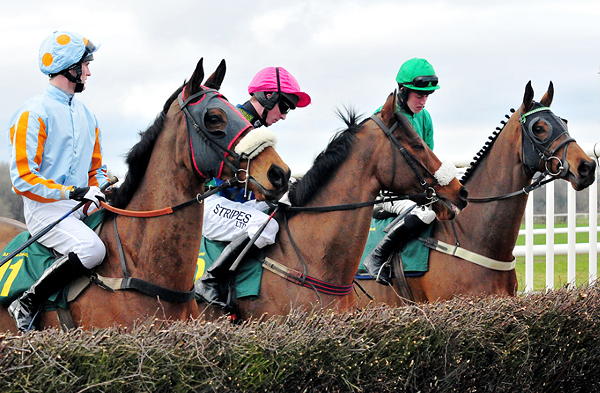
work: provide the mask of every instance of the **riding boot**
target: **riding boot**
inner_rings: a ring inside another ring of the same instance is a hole
[[[365,259],[363,263],[368,272],[375,278],[377,282],[383,285],[391,285],[391,266],[388,262],[389,257],[393,251],[402,249],[408,241],[418,235],[421,231],[425,229],[428,224],[424,223],[419,217],[413,214],[410,214],[405,218],[403,223],[391,229],[377,245],[369,255]]]
[[[72,252],[67,255],[59,257],[42,275],[34,284],[17,299],[12,302],[8,309],[9,314],[15,319],[17,327],[20,331],[27,332],[35,329],[36,320],[42,305],[51,295],[60,290],[76,278],[89,272],[82,264],[80,260],[76,254]]]
[[[213,264],[195,284],[195,294],[208,304],[215,305],[224,309],[228,308],[226,301],[227,296],[222,290],[223,279],[228,275],[229,268],[250,240],[246,234],[235,239],[225,247],[220,255]]]

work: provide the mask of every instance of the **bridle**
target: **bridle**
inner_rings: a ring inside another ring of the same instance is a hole
[[[468,198],[468,202],[483,203],[507,199],[516,196],[526,194],[550,182],[563,177],[568,173],[569,167],[567,156],[568,145],[576,141],[569,134],[564,120],[553,114],[549,107],[540,106],[521,115],[519,119],[522,135],[522,149],[523,163],[526,173],[533,175],[543,163],[544,170],[534,182],[520,190],[492,197],[476,198]],[[533,126],[540,120],[544,120],[551,128],[551,134],[544,140],[539,139],[533,131]],[[562,159],[555,155],[564,146]],[[557,162],[557,171],[552,171],[551,167],[553,162]],[[556,140],[564,136],[564,139],[552,147]]]
[[[399,151],[411,169],[413,173],[417,178],[422,189],[423,189],[427,202],[424,204],[432,204],[439,200],[434,187],[439,186],[446,185],[448,184],[440,184],[440,182],[420,161],[416,160],[412,154],[407,150],[393,134],[393,133],[399,125],[399,121],[398,120],[393,123],[391,127],[387,127],[380,118],[375,115],[373,115],[369,118],[374,121],[386,136],[390,142],[393,148]],[[392,178],[391,185],[394,182],[396,174],[396,164],[395,155],[392,155],[393,159],[392,174]],[[420,174],[424,172],[429,179],[431,179],[431,184]]]

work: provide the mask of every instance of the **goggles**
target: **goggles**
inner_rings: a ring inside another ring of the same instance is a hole
[[[294,110],[296,108],[296,104],[298,100],[298,96],[292,95],[285,93],[281,93],[281,96],[278,102],[278,106],[281,114],[285,114],[289,113],[290,110]]]
[[[438,85],[438,80],[437,76],[433,75],[429,76],[419,76],[414,78],[410,84],[411,84],[415,87],[422,88],[430,87],[434,87]]]

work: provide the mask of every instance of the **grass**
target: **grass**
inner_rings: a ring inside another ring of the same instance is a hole
[[[567,285],[567,255],[555,255],[554,260],[554,288],[559,288]],[[545,289],[546,283],[546,264],[545,256],[534,256],[534,291],[541,291]],[[576,285],[581,286],[588,283],[589,271],[589,258],[588,254],[580,254],[576,256]],[[519,291],[523,291],[525,287],[525,257],[518,257],[516,269],[519,286]],[[554,244],[567,244],[567,233],[554,233]],[[576,234],[576,243],[587,243],[589,237],[588,233],[581,232]],[[534,235],[534,244],[539,245],[546,244],[546,234]],[[578,217],[576,225],[586,227],[588,226],[588,219]],[[520,235],[517,240],[517,245],[525,245],[525,235]],[[567,222],[556,222],[554,228],[563,228],[567,227]],[[533,228],[546,228],[545,224],[541,223],[536,223]],[[600,262],[596,261],[599,273],[600,271]],[[598,235],[600,240],[600,231]],[[521,228],[524,229],[524,224]]]

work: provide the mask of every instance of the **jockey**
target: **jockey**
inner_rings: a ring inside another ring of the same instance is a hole
[[[264,202],[259,202],[244,195],[244,189],[233,188],[207,198],[204,202],[203,236],[210,241],[230,242],[219,257],[195,284],[195,293],[208,303],[227,308],[220,290],[219,282],[226,274],[230,266],[249,241],[258,231],[262,224],[268,220],[268,205]],[[302,91],[296,79],[284,67],[267,67],[258,72],[248,86],[248,93],[252,96],[249,100],[236,107],[255,128],[263,126],[268,127],[281,120],[285,120],[290,110],[309,105],[311,101],[310,96]],[[256,247],[261,248],[274,243],[279,227],[275,220],[270,220],[255,242]]]
[[[96,48],[88,39],[71,32],[58,31],[53,33],[42,42],[39,53],[39,65],[41,72],[49,76],[49,84],[44,93],[28,100],[11,119],[9,132],[11,148],[10,174],[14,192],[22,196],[26,223],[29,230],[33,235],[64,215],[81,201],[90,201],[97,205],[105,198],[100,188],[108,182],[106,166],[102,163],[99,128],[95,115],[82,103],[73,97],[84,90],[87,79],[91,74],[89,66]],[[47,298],[74,279],[101,263],[106,253],[105,246],[97,235],[80,220],[85,217],[81,209],[64,219],[38,240],[41,244],[62,254],[24,294],[9,306],[8,310],[22,332],[34,329],[38,311]]]
[[[438,79],[432,66],[427,60],[420,58],[412,58],[402,64],[396,77],[398,87],[396,112],[405,116],[417,133],[432,150],[434,146],[432,121],[430,114],[425,108],[429,95],[439,88]],[[405,218],[388,231],[386,235],[367,257],[363,262],[369,273],[376,278],[377,282],[386,285],[390,285],[391,275],[391,268],[386,262],[389,256],[395,250],[401,249],[412,237],[416,236],[435,219],[435,213],[429,208],[422,208],[416,207]],[[383,210],[396,214],[401,214],[416,204],[408,199],[403,201],[385,202],[382,206]]]

